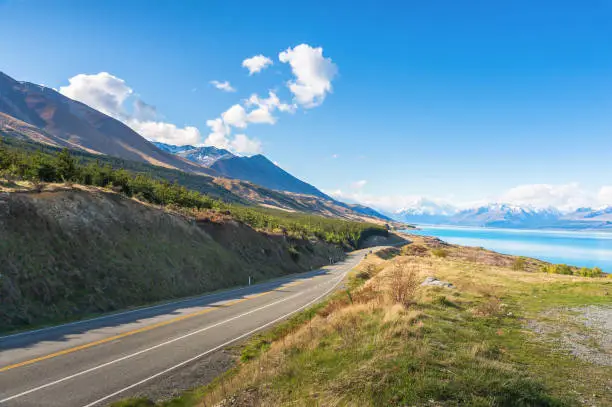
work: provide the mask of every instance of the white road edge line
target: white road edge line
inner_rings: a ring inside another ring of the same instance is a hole
[[[0,405],[7,402],[55,385],[113,364],[123,361],[158,348],[200,333],[211,329],[251,314],[297,297],[304,294],[307,291],[303,291],[288,297],[233,317],[198,330],[167,341],[142,350],[111,361],[74,374],[6,398],[0,400]],[[255,330],[233,339],[219,347],[221,347],[240,339],[275,322],[304,308],[303,307],[296,310],[260,327]],[[179,367],[188,362],[203,356],[219,348],[217,347],[173,367],[166,371],[169,371]],[[334,288],[340,280],[340,278],[330,290],[315,300],[315,301],[321,298]],[[146,381],[151,380],[159,375],[159,374],[143,380]],[[120,391],[119,393],[134,387],[134,385]],[[341,279],[347,273],[342,274]],[[114,394],[107,397],[112,397]],[[95,402],[103,401],[104,399]]]
[[[347,272],[344,272],[337,280],[330,289],[315,299],[291,312],[284,315],[255,329],[237,337],[226,342],[198,355],[173,366],[165,370],[124,388],[116,392],[106,396],[84,406],[85,407],[91,407],[102,402],[133,388],[145,383],[189,363],[209,354],[258,331],[283,319],[315,303],[335,289],[341,280],[343,279]]]

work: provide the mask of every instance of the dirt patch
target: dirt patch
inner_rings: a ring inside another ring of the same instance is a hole
[[[141,386],[139,386],[130,391],[123,393],[116,398],[119,400],[127,397],[144,398],[160,403],[179,396],[186,391],[208,384],[221,374],[228,370],[234,366],[238,356],[230,351],[218,351],[207,357],[198,360],[172,372],[161,376]]]
[[[538,320],[531,320],[527,322],[527,327],[536,333],[540,335],[540,339],[554,343],[557,349],[563,350],[584,361],[602,366],[612,366],[612,306],[599,306],[591,305],[585,307],[563,308],[557,308],[543,312]]]

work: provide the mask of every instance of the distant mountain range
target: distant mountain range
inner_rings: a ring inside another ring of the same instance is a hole
[[[216,173],[225,177],[244,180],[272,189],[302,194],[312,195],[328,199],[333,199],[315,187],[293,176],[260,154],[249,157],[237,156],[226,150],[212,147],[177,146],[154,142],[157,147],[163,150],[187,159],[202,166],[212,169]]]
[[[227,150],[211,147],[179,146],[150,142],[123,123],[80,102],[71,99],[48,87],[15,80],[0,71],[0,135],[98,155],[105,155],[199,175],[208,176],[197,182],[199,190],[208,192],[224,189],[241,201],[259,205],[321,214],[327,216],[358,220],[390,221],[390,218],[370,208],[336,201],[313,186],[295,177],[273,163],[264,156],[240,157]]]
[[[496,227],[507,228],[558,229],[579,230],[592,229],[612,231],[612,207],[598,208],[582,208],[569,212],[563,212],[553,208],[538,208],[501,203],[496,203],[465,209],[460,209],[447,205],[440,205],[433,202],[423,200],[410,207],[402,209],[393,214],[393,218],[403,222],[419,224],[441,224],[463,226]]]
[[[391,221],[391,218],[369,207],[357,204],[348,204],[335,200],[315,187],[295,177],[287,172],[264,156],[259,154],[249,157],[237,156],[226,150],[213,147],[176,146],[157,142],[153,142],[157,147],[167,152],[177,155],[206,167],[224,177],[246,181],[274,190],[312,196],[333,202],[351,211],[367,216],[384,220]]]

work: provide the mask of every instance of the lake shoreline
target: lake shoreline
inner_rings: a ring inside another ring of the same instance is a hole
[[[431,236],[439,238],[450,243],[466,246],[481,247],[510,255],[531,257],[556,264],[566,264],[579,267],[599,267],[608,273],[612,272],[612,234],[608,232],[569,231],[530,229],[491,228],[468,226],[442,225],[415,225],[419,228],[407,230],[401,232],[422,236]]]

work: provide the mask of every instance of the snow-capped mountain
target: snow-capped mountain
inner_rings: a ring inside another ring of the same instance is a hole
[[[594,208],[581,208],[569,213],[563,214],[558,221],[558,227],[561,227],[565,229],[587,229],[612,230],[612,206],[604,206],[606,207]]]
[[[451,224],[471,226],[502,227],[537,228],[545,227],[554,224],[560,218],[561,214],[556,208],[538,208],[507,204],[503,203],[493,203],[479,207],[462,210],[449,218]]]
[[[574,219],[587,219],[603,221],[612,221],[612,206],[607,206],[599,208],[580,208],[573,212],[567,216]]]
[[[188,160],[207,167],[212,166],[217,160],[235,157],[232,153],[227,150],[214,147],[197,147],[189,145],[179,146],[171,145],[159,142],[153,142],[154,145],[163,150],[170,153],[184,158]]]
[[[612,230],[612,205],[600,208],[580,208],[571,212],[562,212],[553,207],[542,208],[504,203],[493,203],[465,209],[459,209],[447,204],[439,204],[422,198],[413,204],[394,213],[395,219],[416,224],[440,224],[462,226],[497,227],[516,228],[582,230],[587,229]]]
[[[446,223],[447,219],[458,212],[457,208],[448,204],[438,203],[424,198],[420,198],[394,213],[394,217],[399,220],[410,223],[435,224]]]

